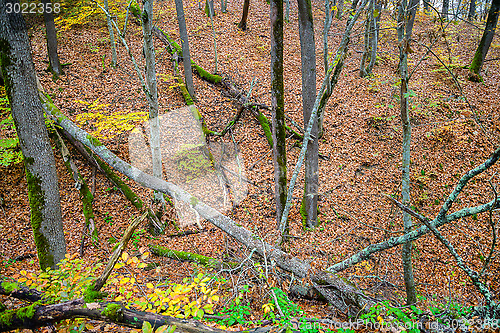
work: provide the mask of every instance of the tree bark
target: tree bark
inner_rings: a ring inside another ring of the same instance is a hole
[[[472,73],[479,75],[490,46],[494,36],[498,20],[500,8],[500,0],[493,0],[488,14],[486,25],[483,35],[476,51],[473,59],[469,68]]]
[[[443,0],[441,15],[441,16],[443,20],[447,20],[448,19],[449,7],[449,0]]]
[[[398,40],[400,47],[400,59],[399,68],[401,80],[400,89],[400,108],[403,131],[402,154],[402,200],[404,205],[410,205],[410,157],[411,131],[410,116],[408,106],[409,93],[408,86],[409,77],[408,76],[408,68],[407,61],[416,10],[419,0],[411,0],[409,4],[406,0],[402,0],[399,10],[398,23]],[[416,295],[411,256],[411,242],[406,242],[403,246],[402,254],[404,278],[407,296],[407,304],[412,304],[416,303]],[[405,233],[409,233],[412,228],[411,216],[407,213],[403,211],[403,221]]]
[[[301,53],[302,91],[303,112],[304,124],[308,124],[313,108],[316,97],[316,56],[313,21],[311,0],[298,0],[299,32],[300,37]],[[305,187],[301,207],[301,211],[303,227],[311,228],[318,225],[317,207],[318,201],[318,121],[314,118],[311,133],[312,139],[307,150],[305,158]]]
[[[40,266],[44,270],[48,267],[54,268],[58,262],[64,258],[66,251],[66,247],[63,229],[58,182],[54,157],[43,118],[43,109],[38,96],[34,66],[31,55],[29,41],[24,20],[21,14],[13,12],[8,14],[5,9],[7,0],[0,0],[0,43],[1,69],[5,80],[7,95],[12,109],[12,113],[24,159],[26,173],[31,214],[31,224],[37,249]]]
[[[146,81],[148,88],[148,92],[150,96],[149,113],[150,136],[152,155],[152,170],[154,176],[161,179],[163,176],[162,168],[161,147],[159,112],[157,87],[155,63],[155,56],[152,33],[153,5],[153,0],[146,0],[144,3],[144,8],[141,16],[142,20],[143,33],[144,37],[144,53],[146,65]],[[155,192],[154,197],[155,201],[163,203],[163,197],[161,193]]]
[[[112,54],[112,58],[111,65],[112,67],[116,67],[117,61],[116,45],[114,37],[113,26],[112,28],[111,18],[109,14],[109,11],[108,0],[103,0],[104,7],[106,11],[106,18],[108,30],[110,38],[110,42]]]
[[[283,0],[270,0],[270,7],[271,31],[271,82],[272,104],[272,124],[273,146],[273,157],[275,180],[275,198],[277,225],[281,232],[287,234],[288,224],[280,226],[281,217],[286,203],[287,181],[286,148],[286,137],[284,107],[283,59]]]
[[[250,2],[250,0],[244,0],[243,10],[242,15],[242,17],[237,27],[244,31],[246,31],[247,27],[247,20]]]
[[[475,19],[476,17],[476,0],[470,0],[470,4],[468,14],[468,20],[471,21]]]
[[[367,15],[365,23],[365,27],[364,40],[365,46],[362,58],[360,65],[360,76],[365,77],[371,74],[376,61],[376,57],[378,44],[378,23],[380,15],[381,5],[380,1],[372,0],[369,7],[367,11]]]
[[[53,11],[43,10],[43,15],[45,23],[46,31],[47,48],[49,60],[49,69],[54,75],[59,76],[64,74],[62,70],[58,55],[57,48],[57,35],[55,26],[54,19]],[[50,0],[43,0],[41,1],[45,8],[49,8],[48,3],[51,9],[52,4]]]
[[[182,0],[175,0],[176,9],[182,48],[182,55],[186,86],[187,89],[192,99],[196,99],[193,80],[191,61],[190,54],[188,37]]]

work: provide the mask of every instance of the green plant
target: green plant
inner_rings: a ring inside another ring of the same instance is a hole
[[[247,293],[249,289],[249,285],[244,285],[238,294],[238,296],[232,300],[232,302],[228,305],[223,307],[223,308],[219,313],[219,315],[225,317],[225,318],[216,322],[224,329],[235,324],[245,325],[254,323],[245,318],[250,316],[250,308],[247,304],[243,304],[243,300],[245,293]]]
[[[110,225],[111,226],[112,226],[114,221],[113,222],[113,217],[109,215],[109,212],[106,212],[104,218],[104,222]]]
[[[15,129],[15,125],[11,114],[10,115],[11,110],[9,106],[8,97],[7,99],[5,88],[1,86],[0,91],[0,110],[2,114],[8,115],[6,118],[0,121],[0,130],[6,133],[8,137],[0,139],[0,166],[8,166],[22,162],[23,156],[19,148],[19,140],[16,133]]]

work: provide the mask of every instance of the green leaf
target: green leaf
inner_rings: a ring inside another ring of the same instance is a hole
[[[153,333],[153,329],[150,323],[146,321],[144,321],[142,327],[142,332],[145,333]]]

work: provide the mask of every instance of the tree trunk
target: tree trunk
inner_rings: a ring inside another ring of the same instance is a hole
[[[196,99],[193,80],[192,71],[191,61],[189,48],[189,44],[185,18],[183,6],[183,0],[175,0],[176,9],[179,27],[182,49],[182,55],[186,86],[187,89],[192,99]]]
[[[449,0],[443,0],[441,15],[441,16],[443,20],[447,20],[448,19],[449,5]]]
[[[361,61],[360,66],[360,76],[365,77],[371,74],[376,61],[376,57],[378,42],[378,21],[377,19],[380,15],[380,3],[374,4],[375,0],[372,0],[369,7],[367,11],[367,16],[365,22],[365,28],[364,39],[365,47]]]
[[[214,10],[213,0],[206,0],[205,3],[205,14],[208,16],[206,17],[211,17],[215,15]]]
[[[162,173],[161,147],[160,130],[160,125],[158,113],[159,112],[157,86],[155,64],[155,56],[152,32],[153,6],[153,0],[146,0],[144,3],[144,7],[142,15],[141,14],[144,39],[144,47],[143,45],[146,66],[145,70],[149,96],[149,114],[150,132],[152,156],[152,166],[153,176],[159,178],[163,178]],[[154,198],[156,202],[163,202],[163,197],[161,193],[155,191]]]
[[[405,0],[400,3],[398,22],[398,40],[400,47],[400,59],[399,68],[401,80],[400,99],[400,107],[403,130],[402,157],[402,201],[404,205],[410,206],[410,159],[411,129],[408,101],[409,94],[408,89],[408,67],[407,62],[410,45],[412,31],[418,0],[413,0],[409,3]],[[403,245],[402,255],[405,285],[407,296],[407,304],[412,304],[416,303],[416,294],[412,267],[411,250],[412,243],[409,241]],[[407,212],[403,212],[403,221],[405,233],[409,233],[412,229],[412,224],[411,217]]]
[[[304,125],[307,126],[310,118],[316,97],[316,58],[311,0],[298,0],[299,30],[301,50],[302,94]],[[301,206],[301,210],[303,226],[310,228],[317,226],[318,222],[317,212],[318,192],[318,122],[315,118],[311,132],[312,139],[307,150],[305,160],[305,187]]]
[[[468,14],[468,20],[471,21],[475,19],[476,17],[476,0],[470,0],[470,4]]]
[[[431,0],[423,0],[423,4],[424,10],[425,13],[429,12],[430,8],[430,4],[429,1]]]
[[[286,137],[284,107],[283,59],[283,0],[270,0],[270,7],[271,29],[271,81],[272,103],[272,123],[273,145],[273,157],[275,180],[275,196],[277,224],[279,229],[287,235],[288,224],[280,227],[281,218],[286,202],[287,180],[286,151],[286,145],[285,141]]]
[[[341,19],[343,14],[344,2],[344,0],[337,0],[337,5],[336,3],[337,8],[337,12],[336,17],[337,19]]]
[[[500,8],[500,0],[493,0],[488,14],[486,25],[483,35],[476,51],[473,59],[471,64],[469,68],[472,73],[479,75],[490,46],[494,36],[498,20]]]
[[[54,17],[53,12],[48,10],[44,10],[43,15],[45,23],[46,31],[47,48],[49,60],[49,69],[54,75],[59,76],[64,74],[61,67],[57,51],[57,35],[54,21]],[[42,0],[43,8],[51,8],[52,4],[50,0]]]
[[[241,21],[239,22],[238,27],[239,28],[244,31],[247,29],[247,20],[250,2],[250,0],[244,0],[243,10],[242,15]]]
[[[324,71],[326,77],[329,65],[329,59],[328,34],[330,30],[332,22],[332,5],[331,0],[325,0],[324,5],[325,3],[325,16],[323,34],[323,55]],[[318,138],[321,138],[323,135],[323,126],[322,119],[318,118],[318,125],[317,123],[318,131]],[[329,80],[326,89],[327,93],[331,94],[331,86]]]
[[[31,222],[40,265],[43,271],[48,267],[54,268],[58,262],[65,258],[66,248],[64,237],[57,176],[54,157],[43,118],[43,109],[38,96],[34,66],[31,55],[29,41],[23,17],[18,13],[14,12],[7,14],[5,10],[0,10],[0,18],[1,68],[5,80],[7,94],[12,109],[12,113],[24,159],[26,173],[31,214]],[[0,8],[6,9],[7,0],[0,0]]]
[[[106,18],[108,30],[110,38],[110,42],[112,54],[112,58],[111,65],[112,67],[116,67],[117,61],[116,44],[115,42],[113,29],[111,21],[111,17],[108,15],[106,15]],[[104,4],[104,8],[108,14],[109,12],[108,0],[103,0]]]

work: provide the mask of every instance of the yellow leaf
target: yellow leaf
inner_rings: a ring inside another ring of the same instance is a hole
[[[168,332],[168,331],[170,327],[167,325],[162,325],[164,326],[159,326],[161,327],[157,328],[156,333],[164,333]]]
[[[18,282],[22,283],[28,280],[26,279],[28,278],[23,277],[23,278],[18,279]]]
[[[149,252],[144,252],[143,254],[142,252],[141,259],[142,260],[144,260],[148,258],[150,254]]]
[[[121,257],[123,261],[128,261],[126,260],[130,257],[129,256],[127,252],[123,252],[121,256]]]
[[[28,273],[24,270],[23,269],[20,273],[21,275],[26,276],[27,274]]]
[[[138,266],[138,268],[143,268],[147,267],[147,264],[145,263],[139,263]]]
[[[120,281],[120,285],[122,285],[128,283],[130,280],[130,278],[126,277],[127,278],[122,278]]]
[[[120,301],[124,299],[124,297],[120,295],[121,296],[117,296],[115,299],[115,301]]]
[[[146,287],[150,289],[154,289],[154,285],[152,283],[148,283],[147,282]]]

